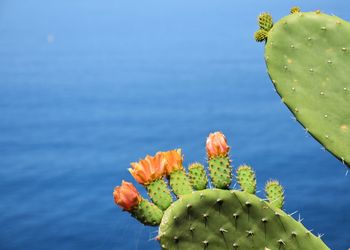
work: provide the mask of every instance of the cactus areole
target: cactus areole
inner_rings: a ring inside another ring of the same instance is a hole
[[[261,32],[255,34],[256,41],[266,41],[265,50],[265,59],[270,77],[276,89],[282,100],[306,130],[329,151],[349,167],[350,163],[350,75],[349,67],[350,63],[350,24],[338,17],[325,14],[319,11],[311,12],[300,12],[298,8],[293,8],[290,15],[283,18],[273,25],[268,31],[266,39],[264,40]],[[266,30],[265,26],[260,26],[260,30]]]

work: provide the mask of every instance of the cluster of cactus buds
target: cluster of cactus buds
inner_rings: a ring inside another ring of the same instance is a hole
[[[258,17],[259,30],[254,33],[255,40],[258,42],[261,42],[266,41],[268,36],[268,32],[270,31],[273,26],[273,22],[272,17],[269,13],[266,12],[261,14]]]

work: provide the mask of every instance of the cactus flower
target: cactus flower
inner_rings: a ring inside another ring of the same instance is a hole
[[[183,170],[183,164],[182,166],[183,158],[183,157],[181,153],[181,149],[175,149],[177,150],[172,150],[165,152],[163,152],[164,158],[166,159],[166,163],[165,170],[167,175],[168,175],[172,172],[178,170]]]
[[[113,194],[115,203],[123,209],[129,211],[133,209],[134,207],[138,206],[142,199],[140,195],[135,187],[132,183],[124,181],[123,180],[121,186],[116,187],[114,190]]]
[[[143,159],[138,162],[131,163],[132,168],[129,168],[129,171],[133,177],[134,177],[137,182],[143,185],[147,185],[154,181],[163,177],[165,169],[166,161],[162,153],[158,152],[155,156],[150,156],[148,155]]]
[[[210,133],[207,139],[206,144],[206,148],[207,154],[209,159],[215,157],[222,156],[226,156],[228,153],[230,149],[230,148],[227,143],[226,139],[223,133],[219,132],[214,132],[216,133]]]

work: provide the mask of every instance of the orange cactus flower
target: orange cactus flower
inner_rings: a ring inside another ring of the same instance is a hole
[[[122,181],[122,182],[121,186],[116,187],[114,190],[113,194],[115,203],[123,209],[129,211],[133,209],[135,207],[141,202],[142,198],[133,184],[125,181]]]
[[[162,153],[158,152],[155,156],[150,156],[148,155],[143,159],[138,162],[131,163],[132,168],[129,168],[129,171],[133,177],[134,177],[137,182],[143,185],[147,185],[154,181],[163,177],[165,169],[166,161]]]
[[[182,170],[183,168],[182,161],[183,163],[183,157],[181,153],[181,149],[176,149],[178,150],[172,150],[165,152],[163,152],[163,154],[167,162],[165,169],[166,170],[166,174],[168,175],[172,172],[178,170]]]
[[[211,158],[219,156],[226,156],[228,153],[230,149],[230,148],[227,143],[226,139],[223,133],[219,132],[214,132],[216,133],[210,133],[207,139],[206,144],[206,149],[208,157]]]

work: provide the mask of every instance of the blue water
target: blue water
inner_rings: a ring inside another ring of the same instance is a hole
[[[112,197],[113,188],[123,179],[132,180],[126,170],[131,162],[158,151],[182,147],[186,164],[195,161],[205,162],[204,142],[209,132],[219,130],[225,133],[232,148],[233,164],[249,163],[255,167],[258,175],[258,188],[262,189],[269,177],[278,178],[286,188],[286,211],[291,212],[298,210],[306,226],[316,233],[324,234],[323,239],[333,249],[348,249],[350,245],[348,233],[350,228],[349,204],[350,178],[345,176],[346,168],[328,153],[320,149],[320,145],[303,131],[273,90],[263,60],[263,45],[253,42],[252,35],[256,28],[256,15],[267,9],[277,19],[288,13],[290,7],[298,3],[305,10],[321,9],[350,20],[348,1],[320,1],[301,4],[297,1],[258,1],[198,0],[96,1],[88,0],[34,1],[2,0],[0,5],[0,249],[157,249],[156,228],[144,227],[114,205]]]

